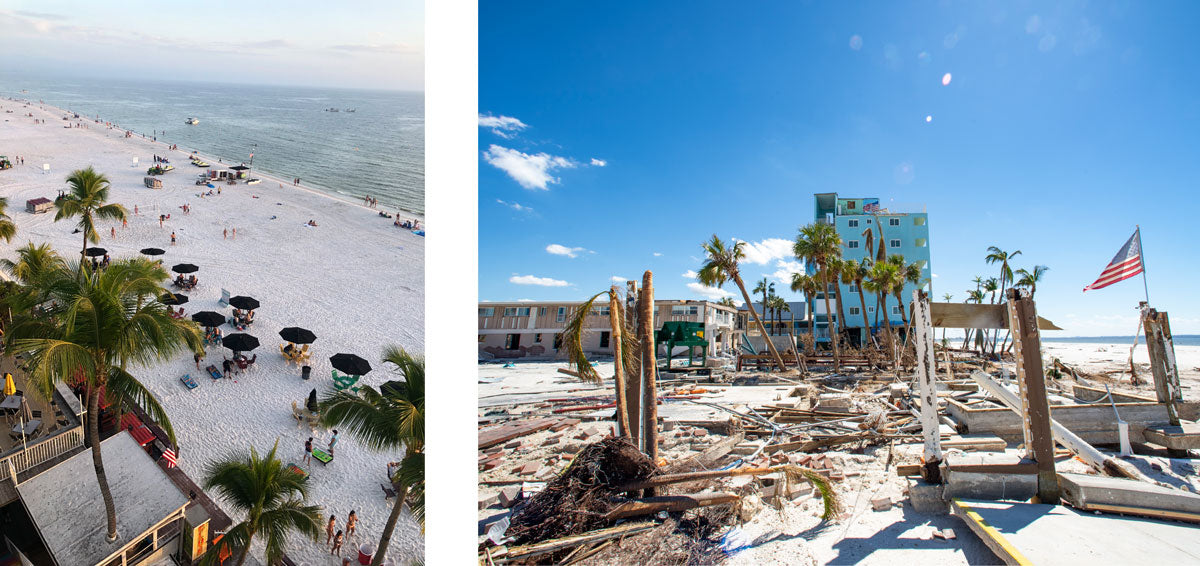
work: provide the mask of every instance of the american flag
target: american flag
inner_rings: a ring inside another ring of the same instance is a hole
[[[177,462],[177,458],[175,453],[173,449],[168,449],[164,451],[163,456],[167,463],[167,468],[172,468],[176,467]]]
[[[1140,238],[1140,227],[1117,253],[1096,281],[1084,288],[1083,291],[1099,289],[1143,273]]]

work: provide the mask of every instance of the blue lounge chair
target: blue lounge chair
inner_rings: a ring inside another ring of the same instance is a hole
[[[188,373],[180,377],[181,382],[187,386],[189,390],[194,389],[198,387],[198,383]]]
[[[210,365],[206,367],[206,369],[211,377],[215,380],[221,379],[223,376],[221,372],[217,369],[215,365]]]

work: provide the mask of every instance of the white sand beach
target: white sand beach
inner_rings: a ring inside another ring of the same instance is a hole
[[[100,245],[115,258],[133,257],[144,247],[162,247],[164,265],[197,264],[200,285],[189,294],[186,315],[208,309],[229,315],[230,308],[217,305],[223,289],[260,300],[253,327],[246,331],[260,339],[257,368],[232,380],[214,381],[195,366],[189,352],[168,363],[133,370],[139,379],[153,390],[170,415],[180,442],[179,466],[199,484],[206,464],[232,450],[269,450],[277,439],[282,460],[300,463],[309,429],[298,429],[291,413],[291,401],[302,403],[313,387],[323,394],[331,387],[329,356],[344,351],[367,358],[374,369],[362,381],[376,387],[394,375],[379,361],[384,345],[397,344],[415,353],[424,352],[424,238],[397,227],[374,210],[254,173],[264,181],[256,186],[219,184],[221,195],[199,198],[202,187],[193,183],[202,169],[190,165],[187,151],[168,151],[166,146],[87,120],[63,121],[64,111],[0,99],[0,154],[23,157],[25,164],[0,172],[0,195],[8,199],[8,212],[19,227],[16,240],[0,246],[1,257],[15,258],[14,249],[28,242],[49,242],[67,259],[77,258],[82,241],[72,221],[53,222],[54,214],[27,214],[25,200],[42,197],[53,200],[72,170],[92,166],[111,180],[110,201],[123,204],[130,212],[128,228],[103,222]],[[400,459],[398,454],[371,453],[343,431],[332,464],[312,463],[310,500],[338,517],[339,529],[352,509],[360,518],[357,537],[344,544],[343,555],[357,557],[357,544],[376,543],[391,508],[379,485],[386,481],[386,462]],[[307,381],[278,354],[280,328],[299,325],[315,332],[312,379]],[[402,564],[425,551],[419,527],[405,515],[394,533],[389,557]],[[293,536],[287,552],[299,564],[341,564],[324,547]],[[163,189],[153,191],[142,184],[153,155],[165,156],[176,169],[162,176]],[[221,363],[228,350],[211,348],[201,366]],[[187,372],[196,377],[200,387],[189,391],[178,378]],[[313,443],[325,447],[331,433],[322,430]],[[224,167],[214,159],[206,159],[215,170]],[[158,214],[171,215],[160,228]],[[190,204],[189,215],[179,207]]]

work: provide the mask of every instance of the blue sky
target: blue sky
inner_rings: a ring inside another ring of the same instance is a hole
[[[742,273],[747,282],[797,268],[787,250],[799,226],[813,219],[813,193],[837,191],[845,196],[879,196],[886,207],[928,210],[935,296],[950,292],[961,302],[975,275],[996,276],[999,269],[982,261],[989,245],[1022,252],[1013,267],[1050,266],[1037,293],[1039,312],[1067,329],[1058,335],[1134,334],[1141,278],[1082,294],[1141,223],[1152,303],[1171,314],[1175,334],[1200,333],[1200,314],[1189,291],[1200,274],[1192,246],[1196,219],[1190,211],[1200,173],[1200,40],[1193,32],[1200,5],[1186,2],[1114,2],[774,3],[738,11],[723,3],[587,5],[480,3],[480,299],[578,299],[608,287],[613,277],[639,278],[644,269],[654,270],[658,297],[699,298],[721,293],[700,288],[686,273],[700,267],[700,243],[713,233],[754,245]]]
[[[134,79],[141,78],[423,91],[424,85],[424,3],[420,0],[362,0],[350,3],[335,3],[306,0],[167,2],[144,0],[119,0],[100,2],[48,0],[5,0],[0,6],[0,52],[6,53],[2,66],[8,70],[52,72]]]

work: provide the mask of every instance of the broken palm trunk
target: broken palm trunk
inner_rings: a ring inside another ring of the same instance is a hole
[[[641,408],[643,415],[641,430],[643,440],[642,448],[653,464],[658,461],[657,438],[657,417],[656,366],[654,330],[654,300],[652,271],[645,271],[643,278],[643,286],[639,298],[638,337],[641,342],[642,384],[642,395]]]
[[[1141,311],[1146,337],[1157,400],[1166,406],[1170,425],[1180,426],[1178,410],[1175,403],[1182,400],[1178,371],[1167,313],[1157,311],[1147,306],[1143,306]]]
[[[924,292],[918,289],[913,291],[914,317],[914,324],[916,336],[917,372],[920,400],[920,418],[924,440],[922,476],[928,482],[937,484],[942,482],[939,468],[942,458],[940,439],[937,392],[935,384],[936,378],[934,364],[933,327],[930,319],[929,302]]]

